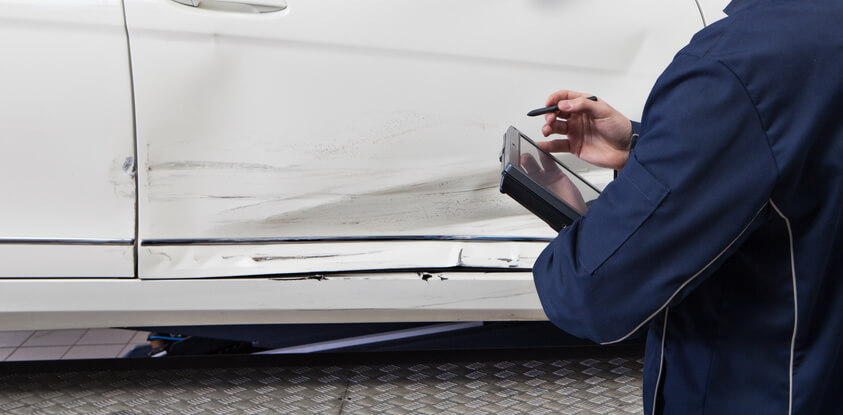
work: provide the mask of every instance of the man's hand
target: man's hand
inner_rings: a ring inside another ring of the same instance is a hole
[[[545,115],[546,123],[542,129],[543,136],[547,137],[553,134],[567,135],[567,140],[559,139],[538,143],[544,149],[549,152],[569,152],[581,159],[597,166],[621,170],[625,165],[628,158],[632,131],[630,120],[622,114],[601,100],[595,102],[587,99],[588,94],[563,90],[553,93],[548,99],[545,105],[550,106],[556,104],[559,112]]]

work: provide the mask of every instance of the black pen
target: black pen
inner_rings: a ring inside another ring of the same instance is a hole
[[[535,116],[559,111],[558,104],[550,106],[542,108],[535,109],[527,113],[528,116]],[[598,100],[596,96],[591,96],[586,98],[587,99],[595,102]]]

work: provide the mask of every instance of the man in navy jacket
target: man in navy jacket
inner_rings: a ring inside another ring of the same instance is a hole
[[[543,134],[568,134],[568,139],[543,143],[546,148],[574,153],[589,162],[622,170],[584,216],[562,231],[539,257],[534,268],[535,284],[548,318],[566,331],[603,343],[619,342],[648,324],[644,385],[645,414],[843,414],[843,107],[843,3],[832,0],[734,0],[725,11],[730,16],[700,31],[677,56],[655,84],[646,105],[637,143],[628,120],[604,102],[584,99],[589,95],[562,90],[549,97],[548,105],[558,104],[559,113],[549,115]]]

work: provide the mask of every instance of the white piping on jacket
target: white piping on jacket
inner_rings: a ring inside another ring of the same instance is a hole
[[[662,335],[660,353],[659,365],[658,374],[655,385],[653,397],[652,408],[651,414],[655,415],[656,409],[656,404],[658,393],[660,381],[662,374],[664,358],[664,352],[666,335],[667,323],[668,319],[669,307],[665,308],[665,314]]]
[[[630,336],[659,313],[663,309],[665,309],[668,305],[679,292],[720,258],[725,252],[729,250],[732,246],[747,230],[766,206],[769,202],[765,202],[750,221],[746,225],[740,233],[719,253],[710,261],[698,271],[685,281],[667,300],[667,301],[627,334],[616,340],[599,343],[605,345],[616,343],[624,340]]]
[[[789,377],[788,406],[788,415],[792,414],[793,375],[795,343],[798,325],[798,313],[797,290],[795,266],[795,261],[793,235],[791,225],[788,219],[775,204],[771,198],[769,202],[778,215],[784,220],[787,227],[789,242],[791,265],[794,312],[794,323],[790,348]]]

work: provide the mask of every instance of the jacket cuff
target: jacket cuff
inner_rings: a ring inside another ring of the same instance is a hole
[[[641,124],[640,122],[632,121],[631,120],[632,132],[634,134],[639,134],[640,132]]]

